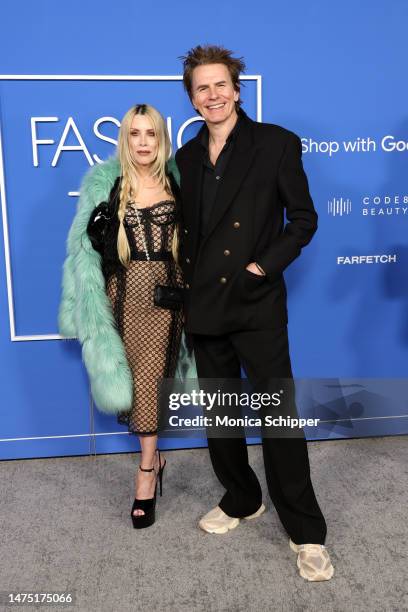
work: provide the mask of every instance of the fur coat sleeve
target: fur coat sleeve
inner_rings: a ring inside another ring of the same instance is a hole
[[[77,338],[82,346],[82,355],[89,376],[92,395],[97,406],[102,412],[113,414],[130,409],[132,402],[132,376],[127,361],[124,346],[117,330],[110,303],[105,290],[105,280],[102,273],[100,254],[94,250],[89,240],[86,229],[90,215],[95,206],[108,198],[112,186],[120,172],[120,165],[115,157],[102,164],[92,167],[85,176],[81,186],[77,210],[68,236],[67,247],[67,256],[63,266],[62,295],[59,312],[59,329],[62,336],[68,338]]]

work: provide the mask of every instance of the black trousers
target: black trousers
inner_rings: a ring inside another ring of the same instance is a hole
[[[297,544],[310,543],[324,544],[327,530],[325,520],[317,502],[311,481],[307,444],[302,431],[301,438],[274,438],[263,436],[262,442],[265,471],[269,494],[283,525],[293,542]],[[235,332],[220,336],[191,334],[199,379],[224,378],[229,379],[240,378],[242,364],[250,383],[256,385],[260,379],[275,378],[292,378],[287,331],[286,327],[273,330],[254,330]],[[216,475],[226,491],[219,505],[226,514],[233,517],[244,517],[256,512],[262,502],[262,492],[258,479],[249,464],[246,440],[242,429],[242,436],[223,438],[208,437],[208,446],[213,467]]]

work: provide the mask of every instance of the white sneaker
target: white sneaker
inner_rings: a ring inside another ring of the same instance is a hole
[[[298,554],[297,561],[297,566],[299,570],[300,576],[309,581],[321,581],[330,580],[334,573],[334,569],[331,563],[329,555],[324,545],[316,544],[307,544],[297,545],[289,538],[289,544],[291,549]]]
[[[237,527],[241,519],[236,517],[231,517],[224,513],[221,508],[217,506],[206,514],[199,522],[199,527],[208,533],[223,534]],[[265,505],[261,504],[260,508],[253,514],[242,518],[246,520],[250,520],[259,516],[265,511]]]

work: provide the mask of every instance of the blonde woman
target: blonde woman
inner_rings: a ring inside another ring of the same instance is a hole
[[[119,423],[126,424],[130,433],[140,436],[141,458],[135,485],[135,498],[131,513],[134,528],[143,528],[154,524],[157,483],[162,494],[162,477],[166,462],[157,449],[158,419],[158,398],[157,383],[160,379],[174,376],[179,352],[182,329],[181,289],[182,277],[175,259],[177,251],[178,175],[174,161],[170,158],[171,146],[164,120],[157,110],[144,103],[131,108],[123,118],[119,134],[117,157],[91,169],[83,182],[78,210],[68,237],[68,256],[64,265],[63,294],[59,318],[62,336],[77,336],[83,346],[83,356],[90,378],[92,393],[98,407],[105,412],[116,413]]]

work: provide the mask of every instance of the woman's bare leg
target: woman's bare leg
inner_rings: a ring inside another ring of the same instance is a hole
[[[154,466],[155,470],[151,472],[144,472],[138,469],[136,474],[135,493],[135,497],[138,499],[149,499],[153,498],[156,484],[156,480],[159,468],[159,462],[158,453],[156,453],[157,445],[157,435],[150,436],[139,436],[140,446],[141,446],[140,467],[144,469],[150,469]],[[136,509],[133,515],[143,515],[144,511],[140,509]],[[162,466],[164,462],[162,457]]]

